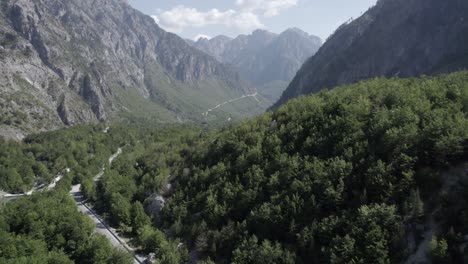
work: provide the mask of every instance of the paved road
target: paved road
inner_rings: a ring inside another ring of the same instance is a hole
[[[108,163],[110,166],[115,159],[116,158],[121,154],[122,154],[122,149],[120,148],[118,148],[117,152],[112,155],[108,160]]]
[[[96,232],[101,234],[105,236],[111,243],[115,247],[125,249],[121,242],[111,232],[106,226],[104,222],[86,205],[84,203],[84,198],[82,192],[80,191],[81,185],[79,184],[73,186],[70,192],[76,203],[80,212],[90,217],[96,225]]]
[[[84,198],[82,193],[80,190],[81,184],[72,186],[70,193],[78,206],[78,210],[84,214],[90,217],[96,225],[96,232],[105,236],[111,243],[114,247],[121,248],[127,250],[123,244],[122,240],[117,237],[119,236],[114,235],[110,229],[101,218],[96,214],[94,212],[89,206],[84,203]]]
[[[112,155],[108,160],[108,165],[110,166],[115,159],[121,154],[122,154],[122,149],[120,148],[118,148],[117,152]],[[105,169],[105,165],[103,165],[101,169],[97,175],[93,178],[95,182],[100,180],[104,174]]]
[[[84,197],[81,191],[81,184],[72,186],[70,194],[74,199],[79,211],[86,215],[92,219],[96,226],[96,232],[105,236],[111,243],[114,247],[122,249],[127,251],[133,255],[134,261],[132,261],[136,264],[141,264],[145,260],[145,256],[136,256],[134,253],[132,248],[121,238],[120,238],[115,230],[107,225],[104,220],[91,209],[85,202]],[[26,194],[22,194],[16,195],[0,192],[0,198],[6,202],[6,199],[16,199],[22,196],[31,194],[35,191],[50,190],[54,189],[57,183],[62,179],[62,175],[57,175],[57,176],[50,185],[35,189],[32,190]],[[111,165],[114,160],[122,153],[122,149],[120,147],[108,160],[108,164]],[[94,177],[94,180],[97,181],[104,175],[105,166],[103,166],[99,173]]]
[[[217,105],[213,108],[207,110],[207,111],[201,114],[204,116],[208,116],[209,113],[227,104],[240,100],[245,98],[252,97],[259,103],[261,103],[260,102],[256,96],[259,94],[256,91],[255,93],[241,96],[241,97],[229,100],[224,102]]]
[[[144,258],[135,256],[132,248],[121,238],[119,236],[115,230],[107,225],[104,220],[91,209],[85,202],[84,197],[81,191],[81,184],[77,184],[72,187],[70,194],[74,199],[80,212],[86,215],[92,219],[96,226],[96,232],[105,236],[111,243],[114,247],[122,249],[127,251],[133,255],[135,264],[143,263]],[[110,166],[113,161],[118,156],[122,153],[122,149],[120,147],[117,152],[110,157],[108,161]],[[104,166],[99,173],[94,177],[95,181],[100,179],[104,173]]]
[[[18,194],[12,194],[1,191],[0,192],[0,202],[3,204],[12,201],[16,200],[24,196],[29,196],[33,194],[35,192],[40,192],[45,190],[49,191],[54,189],[58,183],[63,177],[63,176],[60,172],[53,180],[48,186],[43,185],[37,186],[35,186],[30,190],[24,193]],[[70,169],[66,168],[67,172]]]
[[[128,246],[126,242],[121,238],[118,235],[113,229],[108,226],[102,218],[98,215],[85,203],[83,194],[80,189],[82,185],[78,184],[73,186],[70,192],[75,201],[80,212],[86,215],[92,219],[96,226],[96,232],[105,236],[115,248],[118,248],[127,251],[133,255],[134,260],[134,264],[139,264],[143,263],[144,258],[135,256],[132,248]]]

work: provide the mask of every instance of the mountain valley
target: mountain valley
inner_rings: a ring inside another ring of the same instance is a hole
[[[468,263],[468,45],[468,3],[464,0],[380,0],[361,16],[340,26],[325,42],[295,27],[278,34],[262,29],[233,38],[222,35],[190,41],[162,28],[178,32],[182,36],[223,28],[232,36],[236,26],[257,20],[256,27],[280,31],[269,22],[297,22],[302,10],[308,14],[302,26],[312,25],[318,32],[343,14],[350,14],[359,1],[308,1],[232,1],[228,10],[220,9],[226,2],[189,4],[183,0],[156,2],[145,0],[1,0],[0,11],[0,263],[75,264],[186,263],[219,264],[390,263]],[[156,15],[141,7],[157,6]]]
[[[208,117],[203,117],[202,113],[216,104],[254,92],[254,88],[240,78],[236,71],[186,44],[183,39],[158,27],[153,20],[132,8],[124,1],[60,1],[54,0],[22,1],[4,0],[1,5],[0,22],[1,98],[1,134],[15,138],[21,138],[28,133],[53,129],[66,125],[74,125],[87,122],[98,122],[138,118],[143,118],[158,122],[173,122],[179,120],[202,122],[213,120],[224,120],[230,117],[237,120],[260,112],[267,107],[256,100],[248,99],[229,105]]]
[[[256,30],[250,35],[241,35],[233,39],[225,36],[218,36],[211,39],[201,38],[196,42],[188,41],[189,44],[211,55],[221,62],[231,65],[240,72],[241,76],[252,83],[257,89],[260,94],[272,103],[276,102],[305,60],[314,55],[322,44],[321,38],[311,35],[297,28],[291,28],[279,34],[275,34],[264,30]]]

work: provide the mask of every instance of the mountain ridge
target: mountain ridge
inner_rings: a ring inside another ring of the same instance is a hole
[[[11,119],[1,125],[2,134],[12,137],[21,137],[28,133],[53,129],[65,125],[73,125],[85,122],[101,122],[120,119],[124,117],[145,115],[152,116],[158,120],[176,120],[176,116],[186,120],[205,120],[201,114],[216,103],[250,93],[254,90],[235,70],[187,44],[183,39],[160,28],[153,19],[132,8],[126,1],[100,1],[41,0],[32,2],[25,0],[12,1],[7,0],[2,2],[0,18],[0,59],[3,63],[0,67],[2,88],[1,113]],[[241,117],[260,112],[262,108],[256,101],[248,101],[217,113],[221,116],[234,116]],[[36,103],[30,106],[23,102],[25,98]],[[6,101],[7,95],[18,99]],[[17,120],[19,115],[24,115],[26,120]],[[48,124],[41,125],[40,117]]]
[[[325,43],[317,53],[306,61],[275,106],[279,106],[291,98],[320,91],[322,89],[353,83],[360,80],[376,77],[408,77],[449,72],[462,69],[468,67],[468,51],[465,47],[468,40],[468,21],[465,17],[468,10],[468,3],[457,0],[439,1],[433,0],[427,1],[417,0],[403,1],[399,0],[393,1],[381,0],[360,17],[352,22],[343,24]]]
[[[321,39],[315,36],[309,34],[297,28],[290,28],[279,34],[273,33],[259,28],[248,35],[242,35],[232,38],[220,35],[210,39],[205,38],[201,38],[196,41],[186,41],[191,45],[211,55],[221,62],[229,64],[238,70],[243,78],[251,82],[257,89],[260,94],[269,99],[272,103],[278,99],[283,89],[284,90],[304,61],[315,53],[322,43]]]

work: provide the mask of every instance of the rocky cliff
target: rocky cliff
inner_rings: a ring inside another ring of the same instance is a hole
[[[72,125],[84,122],[116,120],[125,117],[151,117],[160,121],[191,119],[196,120],[203,118],[201,113],[220,102],[253,92],[234,70],[202,52],[190,46],[182,39],[159,28],[151,17],[144,15],[132,8],[123,0],[2,0],[0,16],[0,88],[1,134],[19,137],[30,132],[52,129],[64,125]],[[242,116],[261,110],[254,99],[219,110],[224,115]]]
[[[317,53],[305,63],[276,105],[279,105],[294,97],[319,91],[322,89],[355,82],[364,79],[381,76],[392,77],[410,77],[424,74],[429,75],[462,69],[468,67],[468,1],[461,0],[379,0],[376,5],[359,18],[338,28]]]
[[[322,43],[320,38],[310,35],[297,28],[289,29],[279,35],[263,30],[256,30],[250,35],[241,35],[233,39],[223,36],[219,36],[209,40],[204,38],[199,39],[196,43],[190,43],[195,47],[215,57],[221,62],[227,63],[234,66],[240,72],[243,77],[251,82],[254,86],[258,88],[259,93],[272,101],[276,101],[292,79],[305,60],[314,54],[318,49]]]

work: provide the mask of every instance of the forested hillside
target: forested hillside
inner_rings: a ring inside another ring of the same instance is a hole
[[[468,156],[468,74],[463,72],[437,78],[409,79],[378,79],[291,101],[279,110],[226,130],[213,138],[205,151],[194,153],[191,173],[177,177],[178,188],[163,211],[164,218],[163,227],[170,228],[174,234],[189,239],[201,256],[209,256],[217,262],[250,263],[344,263],[385,263],[402,261],[414,250],[408,242],[412,234],[420,242],[420,237],[414,225],[433,217],[441,221],[434,238],[439,243],[448,243],[443,252],[433,251],[435,260],[459,263],[467,252],[460,252],[459,248],[468,230],[464,224],[468,219],[466,185],[462,185],[446,183],[445,172],[461,164],[463,179],[467,183],[463,165]]]
[[[71,129],[63,129],[56,131],[36,135],[32,135],[28,137],[21,143],[0,138],[0,190],[11,192],[25,192],[31,189],[35,185],[48,184],[56,175],[65,174],[67,167],[74,178],[80,179],[86,175],[90,176],[96,174],[107,159],[119,146],[125,142],[132,143],[132,139],[133,133],[127,133],[129,128],[126,126],[113,126],[111,130],[107,133],[103,132],[107,126],[103,125],[88,126],[78,126]]]
[[[160,263],[182,263],[188,261],[208,263],[399,263],[407,260],[440,263],[462,263],[467,260],[468,182],[468,71],[453,74],[415,79],[375,79],[293,100],[275,111],[219,131],[203,128],[174,126],[158,128],[140,124],[112,125],[107,134],[104,126],[90,126],[32,136],[19,145],[25,158],[41,164],[52,174],[55,169],[72,168],[56,190],[10,203],[1,209],[0,226],[4,234],[0,250],[10,249],[11,241],[19,241],[15,247],[21,257],[63,258],[86,264],[83,251],[109,263],[118,252],[99,253],[92,250],[80,251],[68,243],[71,230],[59,224],[77,218],[78,225],[87,226],[86,221],[71,213],[71,199],[60,193],[68,190],[72,182],[82,182],[82,191],[98,212],[123,234],[133,237],[132,244],[141,253],[155,253]],[[118,146],[124,150],[98,182],[93,180],[96,170],[80,171],[95,156],[102,163]],[[92,248],[97,238],[89,235],[86,231],[72,241],[78,241],[79,248]],[[52,153],[49,159],[29,150],[33,147]],[[45,221],[58,229],[40,231]],[[20,251],[24,239],[28,244],[33,251]],[[8,169],[18,168],[29,162],[11,163]],[[5,259],[14,259],[14,253],[9,253]],[[34,211],[51,207],[50,211]],[[57,154],[51,151],[57,145]]]
[[[79,263],[126,264],[131,263],[131,257],[126,253],[114,249],[106,238],[94,232],[94,226],[90,219],[78,211],[73,200],[69,195],[66,180],[53,192],[34,195],[6,205],[0,208],[0,263],[59,263],[64,264]]]
[[[168,255],[201,260],[205,259],[220,263],[378,263],[401,262],[420,249],[423,257],[438,262],[461,262],[468,254],[459,248],[465,246],[464,237],[468,232],[464,223],[468,221],[466,163],[468,155],[468,73],[462,72],[435,78],[409,79],[376,79],[294,100],[276,111],[215,133],[185,132],[171,132],[169,138],[157,140],[138,156],[121,156],[112,170],[108,171],[95,192],[88,192],[103,212],[107,212],[111,221],[137,236],[137,240],[148,253],[157,248],[162,259]],[[189,252],[172,250],[159,232],[145,222],[134,221],[135,212],[142,204],[153,221],[171,240],[182,241]],[[153,209],[159,200],[159,209]]]
[[[144,201],[147,196],[158,190],[169,181],[168,164],[176,167],[183,159],[176,153],[189,145],[194,145],[202,131],[195,127],[167,126],[160,128],[138,121],[138,123],[86,125],[28,136],[22,143],[2,139],[1,143],[2,149],[0,161],[0,190],[16,193],[32,191],[32,196],[27,195],[14,202],[0,194],[0,263],[132,263],[131,255],[114,249],[105,237],[95,234],[95,226],[88,217],[78,212],[76,204],[69,193],[71,185],[80,183],[88,202],[95,202],[95,208],[125,235],[134,236],[138,238],[131,244],[144,253],[154,252],[158,248],[158,257],[169,263],[181,263],[183,248],[176,249],[179,242],[167,240],[165,234],[152,226],[151,218],[138,200]],[[116,160],[112,168],[108,168],[109,158],[119,148],[123,149],[124,158]],[[64,176],[53,190],[48,190],[42,187],[50,183],[56,175]],[[133,198],[135,184],[133,177],[142,172],[138,188],[142,196]],[[143,170],[134,170],[136,158],[144,166],[149,166]],[[96,183],[96,174],[106,172],[100,181]],[[106,206],[110,206],[110,214],[105,213]],[[122,191],[130,195],[122,196]],[[128,200],[135,200],[131,205]],[[120,176],[116,171],[126,176]]]
[[[155,16],[147,16],[133,8],[128,0],[2,0],[0,6],[0,264],[119,264],[142,263],[146,257],[159,264],[199,263],[204,264],[408,263],[468,263],[468,70],[468,0],[380,0],[360,17],[339,27],[320,49],[320,39],[294,28],[277,35],[262,29],[233,39],[222,36],[188,43],[158,26],[192,35],[195,29],[209,34],[225,27],[227,35],[248,24],[279,28],[273,17],[288,22],[301,21],[301,14],[320,5],[302,5],[301,1],[237,1],[228,11],[221,7],[206,10],[207,5],[169,8],[171,4],[158,3]],[[304,64],[271,111],[259,115],[275,99],[305,60]],[[285,20],[279,13],[297,17]],[[325,30],[332,16],[320,26]]]
[[[78,212],[76,205],[69,193],[71,184],[83,181],[88,178],[94,177],[106,162],[109,156],[124,142],[132,143],[133,134],[130,127],[121,125],[115,125],[110,129],[106,129],[105,125],[91,126],[87,125],[30,136],[22,143],[0,139],[0,190],[15,193],[33,191],[32,196],[28,196],[1,206],[5,202],[0,194],[0,263],[106,263],[110,264],[131,263],[131,256],[125,252],[114,249],[108,240],[103,236],[96,234],[94,224],[88,217]],[[61,179],[53,190],[48,191],[42,186],[46,186],[58,175],[62,175]]]

